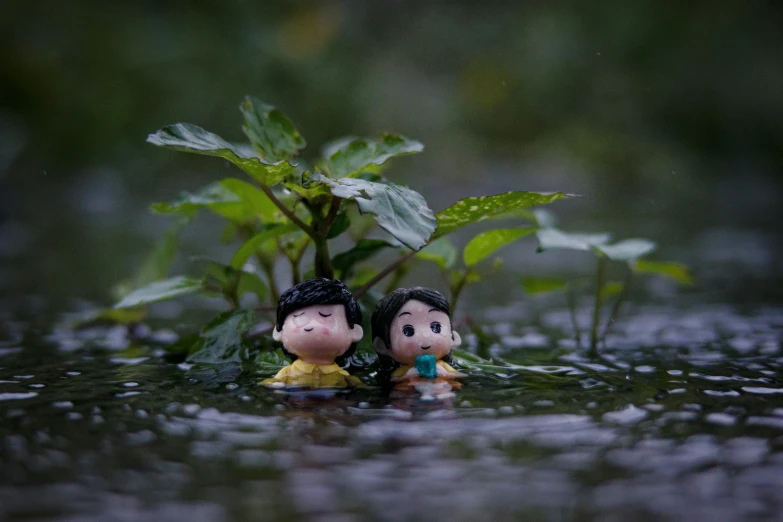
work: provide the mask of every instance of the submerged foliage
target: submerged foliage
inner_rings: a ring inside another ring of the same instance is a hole
[[[194,193],[184,193],[171,201],[152,204],[152,212],[177,216],[176,223],[152,253],[135,278],[117,287],[118,300],[113,317],[140,319],[147,304],[191,293],[221,297],[230,305],[230,311],[218,316],[186,351],[193,362],[237,361],[255,316],[273,311],[282,286],[274,269],[279,258],[290,263],[292,278],[283,285],[296,284],[309,275],[342,279],[359,299],[385,278],[389,278],[388,289],[398,286],[412,264],[418,260],[434,262],[443,273],[455,307],[464,286],[477,281],[500,265],[500,258],[485,264],[500,248],[534,233],[543,249],[566,248],[595,251],[600,259],[624,260],[637,271],[686,278],[688,273],[672,264],[642,262],[637,259],[655,247],[650,241],[634,240],[608,245],[608,235],[571,235],[555,229],[546,214],[527,210],[572,196],[561,192],[547,193],[518,191],[463,199],[435,214],[422,195],[414,190],[385,178],[382,172],[390,159],[423,151],[423,144],[401,135],[383,134],[376,138],[345,137],[334,140],[322,150],[321,156],[306,163],[297,156],[307,143],[293,123],[277,108],[248,96],[240,106],[247,143],[232,143],[194,124],[180,123],[165,127],[148,137],[147,142],[172,150],[222,158],[237,166],[247,178],[228,178],[214,182]],[[201,259],[199,274],[168,274],[176,251],[176,235],[204,209],[226,220],[225,241],[240,241],[229,264]],[[460,255],[448,235],[469,225],[499,218],[518,218],[525,226],[484,230],[468,242]],[[369,261],[383,250],[399,251],[398,257],[386,267],[376,267]],[[331,251],[330,240],[343,236],[352,238],[353,246],[335,255]],[[373,229],[362,215],[369,215],[391,238],[368,238]],[[566,283],[525,283],[528,292],[566,287]],[[248,293],[256,296],[255,310],[242,309],[243,296]],[[117,310],[135,311],[118,317]],[[463,268],[454,268],[461,256]]]
[[[629,239],[610,244],[611,234],[607,233],[590,234],[565,232],[556,228],[554,216],[544,210],[537,210],[532,213],[539,225],[536,232],[539,242],[539,251],[554,249],[568,249],[592,252],[596,258],[593,313],[590,331],[589,355],[597,356],[599,342],[604,340],[609,333],[629,293],[636,274],[650,274],[663,276],[685,285],[693,284],[693,280],[688,270],[684,265],[673,262],[657,262],[640,259],[656,250],[657,245],[650,240],[638,238]],[[522,286],[528,294],[537,294],[554,291],[562,291],[566,293],[577,344],[581,347],[581,333],[576,317],[575,292],[590,285],[584,280],[569,281],[552,278],[539,278],[523,277]],[[605,276],[607,261],[614,261],[625,265],[625,278],[620,281],[606,281]],[[603,308],[609,298],[617,296],[611,309],[609,317],[603,329],[603,334],[599,332]]]

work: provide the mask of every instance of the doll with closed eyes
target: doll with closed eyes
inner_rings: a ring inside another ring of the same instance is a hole
[[[454,378],[465,376],[448,364],[451,349],[460,345],[461,339],[458,333],[452,329],[449,304],[442,294],[432,289],[421,287],[397,289],[380,300],[377,304],[371,320],[373,345],[380,359],[380,381],[388,380],[395,390],[406,390],[417,389],[420,383],[428,382],[436,385],[441,389],[458,389],[461,385]]]
[[[361,381],[344,370],[340,366],[354,351],[363,334],[361,323],[362,313],[356,300],[345,285],[340,281],[323,278],[315,278],[303,282],[281,293],[277,310],[277,318],[273,333],[274,340],[281,342],[283,351],[293,362],[279,371],[273,378],[266,379],[260,383],[273,388],[343,388],[361,386]]]

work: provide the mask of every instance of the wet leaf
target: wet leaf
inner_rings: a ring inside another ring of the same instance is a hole
[[[231,144],[219,136],[193,124],[185,123],[178,123],[163,128],[148,136],[147,141],[155,145],[180,151],[223,158],[233,163],[259,182],[265,185],[271,186],[281,181],[295,169],[287,161],[271,164],[265,161],[250,146]]]
[[[628,239],[611,245],[601,244],[594,245],[595,249],[615,261],[631,261],[649,253],[656,249],[656,243],[645,239]]]
[[[313,177],[313,182],[329,186],[333,195],[341,198],[354,200],[362,213],[368,213],[374,215],[378,224],[398,240],[413,250],[419,250],[426,244],[438,225],[435,218],[423,197],[418,193],[406,187],[390,183],[382,183],[353,178],[330,179],[317,172]]]
[[[191,220],[202,209],[207,209],[234,222],[245,222],[253,219],[254,213],[250,206],[234,193],[220,183],[211,183],[196,193],[183,192],[176,200],[169,202],[160,202],[150,205],[152,211],[163,214],[179,214]]]
[[[553,228],[541,228],[536,233],[540,245],[539,248],[540,251],[552,249],[570,249],[584,251],[589,251],[595,246],[605,244],[611,239],[611,235],[607,233],[588,234],[578,233],[569,233]]]
[[[472,267],[504,246],[536,231],[538,229],[531,227],[526,228],[515,228],[495,229],[483,232],[474,237],[465,247],[463,251],[463,258],[466,266]]]
[[[453,205],[443,210],[436,215],[438,227],[435,237],[439,237],[452,232],[466,225],[490,219],[497,219],[507,217],[513,217],[517,211],[534,206],[549,204],[562,199],[575,196],[560,192],[550,193],[528,192],[510,192],[491,196],[463,198]]]
[[[647,261],[640,259],[636,259],[632,264],[633,271],[639,273],[648,273],[661,275],[673,279],[682,284],[691,285],[695,282],[686,265],[674,262],[661,262]]]
[[[264,223],[268,223],[281,220],[282,214],[272,201],[268,197],[265,193],[255,186],[245,181],[235,178],[228,178],[220,181],[220,185],[232,193],[238,198],[253,212],[259,215]]]
[[[208,324],[201,332],[199,338],[187,359],[190,363],[214,363],[241,362],[247,358],[247,348],[244,336],[254,324],[253,313],[249,310],[235,310],[221,314]]]
[[[290,364],[290,360],[286,357],[280,349],[277,349],[269,351],[264,351],[260,352],[254,357],[253,362],[259,371],[269,372],[273,374],[280,370],[283,367]]]
[[[456,261],[458,256],[457,249],[448,238],[442,237],[431,242],[416,254],[416,257],[434,262],[444,271],[452,267]]]
[[[306,199],[311,200],[319,196],[325,195],[330,193],[330,188],[326,185],[319,183],[313,183],[312,180],[313,176],[307,171],[301,173],[301,175],[294,175],[287,178],[284,182],[284,186],[291,191],[299,196]]]
[[[332,263],[333,267],[342,277],[350,271],[355,264],[368,259],[372,257],[382,250],[395,246],[385,240],[367,239],[362,239],[356,243],[354,247],[347,251],[335,255],[332,259]]]
[[[280,224],[274,223],[264,227],[263,231],[255,235],[243,244],[234,255],[231,260],[231,266],[236,269],[241,269],[247,261],[261,246],[265,242],[289,233],[295,232],[299,230],[297,226],[293,224]]]
[[[133,291],[124,297],[121,301],[114,305],[114,309],[133,307],[167,299],[178,296],[199,291],[203,289],[203,280],[201,279],[182,275],[151,283]]]
[[[367,169],[371,170],[376,166],[381,165],[392,157],[417,153],[423,151],[423,145],[419,142],[400,135],[382,134],[378,139],[368,138],[355,138],[336,142],[330,146],[324,148],[328,155],[324,165],[325,170],[333,177],[353,177]]]
[[[250,140],[253,147],[267,162],[274,163],[288,159],[297,154],[298,150],[305,147],[306,142],[294,125],[282,112],[273,106],[265,103],[252,96],[247,96],[240,105],[240,111],[244,118],[243,130]]]
[[[545,277],[523,277],[521,283],[524,290],[528,294],[533,295],[557,291],[562,291],[566,290],[568,286],[568,282],[562,279]]]

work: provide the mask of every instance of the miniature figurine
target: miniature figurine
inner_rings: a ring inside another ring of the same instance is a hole
[[[462,385],[452,379],[464,376],[448,364],[451,348],[461,345],[461,337],[452,329],[449,305],[443,295],[432,289],[417,287],[396,289],[378,302],[371,319],[373,343],[381,364],[379,375],[382,381],[387,379],[393,383],[395,390],[417,389],[424,395],[437,397]]]
[[[357,342],[363,337],[362,314],[357,301],[341,281],[317,278],[305,281],[283,292],[279,300],[276,323],[272,337],[283,344],[283,351],[293,362],[279,371],[273,378],[266,379],[260,383],[275,388],[343,388],[362,385],[361,380],[351,375],[340,367],[341,363],[353,354]]]

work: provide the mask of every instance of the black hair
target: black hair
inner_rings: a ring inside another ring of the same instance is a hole
[[[387,349],[391,349],[391,323],[397,313],[404,304],[411,300],[418,300],[444,313],[450,317],[451,315],[449,303],[441,293],[433,289],[422,287],[400,288],[390,293],[377,302],[376,306],[371,318],[372,341],[379,337],[384,342]],[[380,365],[379,372],[382,374],[398,367],[399,363],[388,355],[377,353]],[[447,363],[451,358],[447,355],[444,359]]]
[[[289,314],[306,307],[316,305],[324,305],[343,304],[348,324],[352,329],[356,324],[362,325],[362,313],[358,303],[345,284],[340,281],[323,278],[314,278],[302,282],[290,288],[281,294],[278,303],[275,329],[282,332],[283,324]],[[356,343],[352,343],[349,349],[335,361],[341,366],[354,352],[356,348]],[[283,347],[283,353],[293,361],[297,359],[296,355],[289,352]]]

